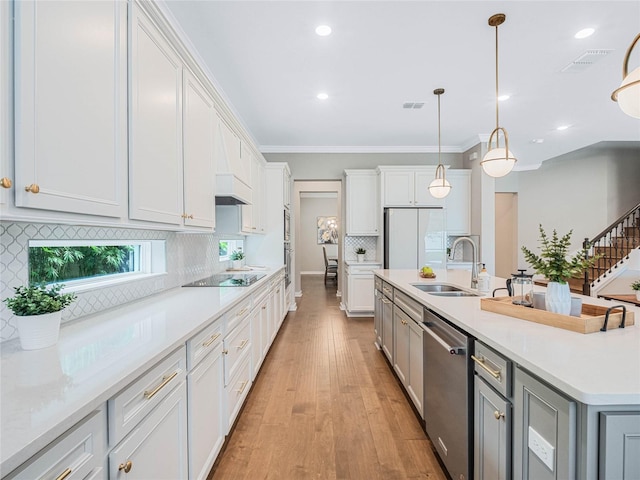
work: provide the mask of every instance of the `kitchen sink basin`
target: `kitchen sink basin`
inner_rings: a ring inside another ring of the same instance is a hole
[[[411,284],[416,288],[423,291],[431,293],[432,292],[464,292],[463,290],[455,286],[443,284],[427,283],[421,283],[419,284]]]
[[[478,296],[477,294],[470,292],[468,292],[459,290],[457,291],[448,291],[432,292],[428,292],[430,295],[448,297],[473,297]]]

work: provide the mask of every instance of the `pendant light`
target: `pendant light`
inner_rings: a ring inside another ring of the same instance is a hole
[[[509,149],[509,143],[507,131],[503,128],[499,126],[499,118],[498,99],[499,95],[498,84],[498,26],[505,22],[506,16],[503,14],[495,14],[489,18],[488,23],[490,26],[495,27],[496,35],[496,83],[496,127],[491,133],[488,144],[488,151],[480,163],[485,173],[492,177],[501,177],[507,175],[513,168],[517,160]],[[500,132],[504,137],[504,147],[500,147]],[[495,147],[493,147],[494,139],[495,137]]]
[[[614,91],[611,96],[612,100],[617,102],[623,112],[632,117],[640,119],[640,66],[628,75],[628,65],[630,56],[633,49],[640,39],[640,34],[638,34],[627,51],[623,63],[623,80],[619,88]]]
[[[450,192],[452,187],[445,177],[445,169],[441,162],[441,144],[440,121],[440,96],[444,93],[445,89],[439,88],[433,92],[438,98],[438,165],[435,174],[435,179],[430,184],[428,188],[431,195],[435,198],[445,198]]]

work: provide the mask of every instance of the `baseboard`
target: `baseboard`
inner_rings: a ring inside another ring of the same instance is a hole
[[[301,271],[300,274],[303,275],[324,275],[325,272],[323,271]]]

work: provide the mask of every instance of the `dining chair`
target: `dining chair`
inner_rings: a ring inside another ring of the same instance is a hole
[[[333,278],[337,281],[337,274],[338,264],[337,260],[332,259],[330,260],[328,259],[325,246],[323,246],[323,251],[325,267],[324,282],[326,286],[328,278]]]

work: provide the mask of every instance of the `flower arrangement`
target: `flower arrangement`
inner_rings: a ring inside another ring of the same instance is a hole
[[[231,260],[243,260],[245,257],[244,253],[240,250],[234,250],[231,255]]]
[[[57,284],[48,289],[43,285],[26,286],[14,287],[15,295],[11,298],[3,299],[8,307],[17,316],[22,317],[40,315],[60,311],[73,302],[76,298],[75,293],[62,294],[60,292],[64,286],[63,284]]]
[[[554,229],[550,239],[540,223],[539,228],[540,233],[541,253],[539,256],[524,246],[522,246],[522,251],[526,260],[536,272],[545,276],[549,281],[563,284],[567,283],[568,279],[579,275],[587,269],[594,265],[599,256],[588,257],[588,249],[583,249],[579,251],[572,256],[569,256],[568,251],[572,230],[560,237]]]

